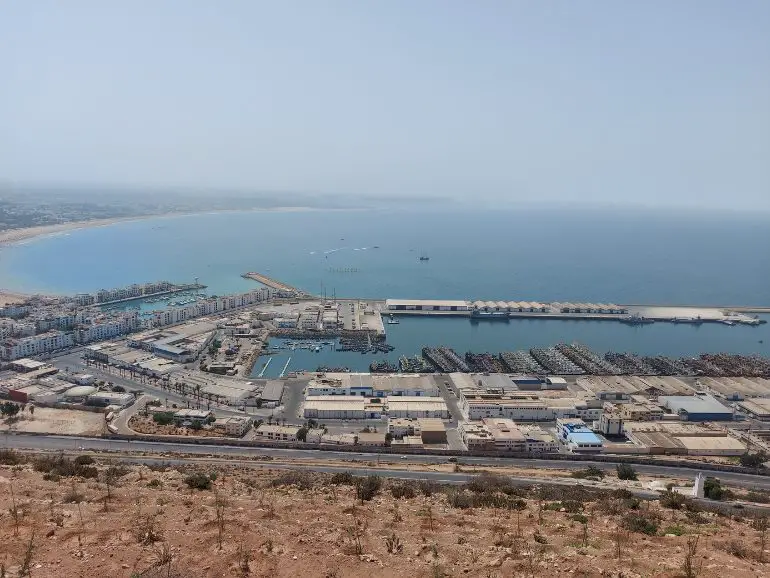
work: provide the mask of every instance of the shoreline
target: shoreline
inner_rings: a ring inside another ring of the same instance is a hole
[[[121,223],[163,218],[192,216],[225,213],[278,212],[346,211],[353,210],[363,210],[359,208],[331,209],[312,207],[273,207],[269,208],[235,209],[206,210],[177,212],[173,211],[168,212],[127,217],[117,217],[102,219],[96,219],[13,229],[0,232],[0,248],[14,245],[35,238],[54,235],[61,233],[89,228],[103,227]]]
[[[229,209],[171,212],[125,217],[117,217],[102,219],[95,219],[48,225],[12,229],[0,232],[0,252],[4,248],[13,246],[29,240],[90,228],[106,227],[117,224],[155,219],[227,213],[274,212],[298,212],[367,210],[363,208],[336,208],[330,209],[314,207],[290,207],[255,208],[247,209]],[[52,293],[28,292],[16,289],[7,289],[0,285],[0,307],[21,302],[34,295],[42,295],[54,297],[59,295]]]

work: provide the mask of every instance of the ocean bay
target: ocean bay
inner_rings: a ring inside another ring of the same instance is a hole
[[[414,298],[520,300],[711,305],[766,305],[770,304],[770,228],[765,217],[594,211],[440,209],[420,210],[310,211],[219,213],[156,218],[83,229],[0,248],[0,285],[7,289],[28,292],[74,293],[161,279],[189,283],[196,277],[207,286],[209,295],[249,290],[257,285],[239,275],[255,270],[313,293],[346,298]],[[692,355],[706,350],[768,354],[768,327],[689,326],[665,324],[637,327],[605,322],[534,320],[472,323],[468,320],[409,319],[388,328],[388,342],[397,348],[391,355],[336,354],[328,359],[321,353],[302,352],[292,365],[309,355],[305,363],[349,365],[360,370],[374,360],[418,354],[421,346],[444,344],[463,351],[501,351],[578,340],[601,352],[611,349],[651,354]]]

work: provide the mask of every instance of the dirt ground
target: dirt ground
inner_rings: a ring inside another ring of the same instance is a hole
[[[562,489],[542,501],[529,494],[513,507],[456,507],[457,489],[423,493],[417,487],[415,496],[395,499],[387,481],[371,501],[360,502],[352,485],[332,484],[328,475],[220,468],[210,490],[191,490],[184,480],[191,471],[211,473],[212,470],[155,470],[135,465],[117,473],[107,489],[107,466],[97,462],[98,478],[44,476],[28,463],[0,466],[0,559],[9,577],[18,576],[22,566],[28,566],[33,576],[81,577],[194,576],[346,577],[529,576],[685,576],[683,565],[690,545],[698,539],[691,561],[698,576],[742,577],[770,575],[770,566],[758,562],[760,533],[747,521],[709,513],[666,509],[656,502],[638,504],[625,498],[592,498],[576,494],[577,500],[567,501],[570,491]],[[631,515],[653,521],[657,527],[652,535],[621,529]],[[474,495],[469,488],[461,496]]]
[[[129,428],[138,433],[153,435],[173,435],[184,436],[207,437],[226,437],[223,430],[210,427],[205,427],[198,430],[194,430],[190,428],[178,427],[171,425],[161,425],[156,423],[152,418],[138,415],[134,415],[130,419],[128,424]]]
[[[14,430],[20,432],[79,435],[100,435],[105,427],[105,417],[103,413],[97,412],[36,407],[32,415],[26,410],[18,414],[21,418],[12,426]],[[0,431],[8,431],[9,425],[3,420],[0,424]]]

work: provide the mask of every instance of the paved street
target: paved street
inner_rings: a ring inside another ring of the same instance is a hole
[[[36,449],[73,452],[86,450],[132,452],[142,452],[164,456],[171,456],[178,453],[215,457],[226,457],[236,459],[240,457],[270,456],[277,460],[305,459],[345,461],[356,460],[424,464],[436,464],[447,463],[447,457],[431,455],[391,455],[361,452],[343,452],[278,448],[247,448],[231,446],[205,445],[157,442],[134,440],[128,441],[81,437],[6,434],[0,437],[3,447],[21,449]],[[569,470],[583,469],[591,465],[609,472],[614,472],[616,464],[600,462],[499,458],[461,457],[458,462],[467,465],[506,465],[527,468]],[[698,470],[709,476],[717,477],[727,484],[747,488],[770,490],[770,477],[739,473]],[[633,465],[634,469],[643,474],[685,478],[694,478],[696,470],[674,466],[646,465]],[[420,477],[432,477],[425,472],[420,472]]]

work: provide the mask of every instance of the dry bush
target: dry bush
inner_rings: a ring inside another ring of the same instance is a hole
[[[281,474],[270,482],[273,487],[290,486],[294,486],[302,490],[307,490],[313,488],[316,482],[317,476],[311,472],[299,470],[291,470]]]
[[[158,526],[156,516],[153,514],[149,514],[145,515],[139,515],[134,523],[134,534],[138,543],[144,546],[151,545],[162,540],[162,534]]]

